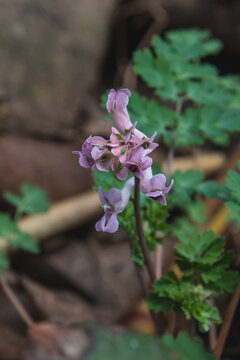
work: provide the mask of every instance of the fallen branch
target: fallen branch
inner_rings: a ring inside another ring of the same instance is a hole
[[[88,191],[86,193],[60,201],[52,205],[48,213],[28,216],[25,217],[18,223],[21,230],[30,234],[38,240],[41,240],[68,230],[83,224],[96,216],[100,211],[100,203],[98,194],[93,191]],[[197,161],[198,169],[204,171],[208,174],[218,170],[222,167],[225,162],[225,156],[220,153],[213,153],[209,154],[199,154],[197,157]],[[192,157],[179,157],[173,161],[173,170],[180,169],[185,172],[188,169],[193,168],[196,163],[196,159]],[[9,248],[8,244],[4,239],[0,238],[0,251],[7,251]]]

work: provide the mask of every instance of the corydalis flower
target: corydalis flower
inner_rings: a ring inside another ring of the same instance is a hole
[[[119,223],[117,218],[117,214],[121,213],[126,207],[129,201],[131,194],[131,192],[134,186],[134,179],[132,176],[125,184],[121,190],[116,188],[112,188],[106,193],[104,193],[101,186],[100,186],[98,191],[100,199],[102,203],[102,207],[105,213],[103,217],[96,223],[95,227],[97,231],[100,231],[112,233],[118,231]]]
[[[143,171],[152,166],[152,160],[150,157],[146,156],[146,152],[143,147],[139,146],[131,153],[130,159],[124,162],[123,165],[129,169],[134,175],[140,179],[143,179],[144,177]]]
[[[87,168],[91,168],[93,172],[94,170],[104,171],[108,171],[111,164],[112,158],[113,156],[106,146],[107,142],[104,138],[97,136],[90,136],[86,140],[82,146],[82,151],[72,151],[73,154],[79,155],[79,163],[82,167]]]
[[[128,130],[132,125],[128,112],[127,107],[131,93],[128,89],[124,88],[116,92],[114,89],[111,89],[109,93],[106,105],[108,111],[113,117],[117,127],[123,134],[127,128]]]
[[[161,204],[166,206],[167,204],[165,196],[171,189],[174,182],[172,178],[170,185],[166,187],[166,177],[164,174],[160,174],[152,176],[152,172],[151,167],[144,172],[144,177],[142,181],[141,179],[140,185],[141,191],[147,196],[148,196],[157,202],[161,203]]]
[[[93,149],[94,146],[91,144],[92,136],[89,136],[85,141],[82,146],[82,151],[72,151],[73,154],[79,155],[79,163],[82,167],[87,168],[91,168],[93,171],[96,170],[95,160],[93,158],[91,153]]]

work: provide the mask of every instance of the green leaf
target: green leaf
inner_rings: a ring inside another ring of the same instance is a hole
[[[30,234],[22,232],[19,230],[17,222],[13,220],[9,217],[9,215],[1,213],[0,216],[0,237],[3,237],[9,244],[10,245],[16,248],[21,248],[32,253],[37,253],[39,250],[38,244],[37,244],[36,240],[32,238]]]
[[[154,99],[150,100],[134,92],[130,99],[128,108],[131,120],[134,124],[137,120],[138,125],[136,126],[147,135],[150,136],[157,130],[157,139],[159,136],[163,136],[166,143],[170,141],[171,131],[170,131],[176,120],[176,116],[174,111],[168,109],[164,106],[160,104]]]
[[[175,340],[172,335],[166,334],[162,337],[162,341],[168,348],[172,349],[173,353],[173,359],[175,358],[176,359],[174,352],[180,352],[181,356],[177,358],[180,360],[192,360],[194,353],[194,359],[197,360],[214,360],[214,356],[210,353],[205,350],[203,346],[200,342],[193,341],[186,333],[180,333],[180,335]]]
[[[168,311],[172,308],[173,304],[173,301],[168,297],[160,297],[154,293],[150,293],[147,298],[147,302],[149,309],[150,309],[157,313],[159,312]]]
[[[186,204],[191,203],[192,201],[192,197],[195,193],[196,191],[196,187],[200,184],[203,179],[203,172],[199,171],[189,170],[185,172],[182,172],[178,170],[174,173],[173,177],[174,179],[174,186],[170,193],[169,193],[168,197],[170,201],[170,207],[183,207],[183,205],[185,209]]]
[[[226,187],[226,186],[216,183],[215,181],[210,180],[198,184],[196,188],[196,191],[206,197],[212,198],[216,198],[220,199],[225,200],[229,198],[229,191]]]
[[[155,281],[153,286],[154,290],[148,299],[148,304],[150,308],[156,311],[163,311],[168,310],[172,307],[177,311],[183,311],[187,319],[195,318],[199,324],[200,331],[208,331],[212,320],[218,323],[221,321],[217,308],[210,305],[207,300],[209,295],[209,289],[205,289],[202,285],[195,285],[194,279],[189,281],[190,277],[188,277],[188,282],[186,277],[182,277],[182,279],[178,279],[172,271],[169,271],[165,277]]]
[[[199,109],[191,108],[190,108],[182,115],[178,116],[178,125],[176,130],[177,134],[176,141],[176,146],[185,146],[202,144],[204,140],[204,139],[200,133],[199,128],[200,114]]]
[[[108,359],[121,360],[125,359],[130,360],[145,360],[149,358],[152,360],[192,360],[192,353],[194,356],[195,360],[214,360],[213,355],[206,351],[201,343],[195,342],[186,334],[180,334],[176,340],[170,335],[165,335],[162,339],[134,332],[128,332],[120,333],[112,331],[108,332],[94,326],[89,326],[92,333],[94,331],[95,343],[88,353],[86,357],[87,360],[104,360]]]
[[[228,197],[224,200],[226,201],[226,205],[230,208],[231,212],[230,213],[230,220],[232,221],[236,221],[236,222],[240,228],[240,173],[236,171],[230,170],[228,172],[228,176],[226,179],[226,187],[229,192]],[[240,161],[238,161],[238,167],[240,171]]]
[[[186,29],[170,31],[166,33],[166,37],[170,42],[172,46],[176,51],[180,55],[189,60],[193,60],[198,59],[204,56],[216,54],[220,51],[222,47],[222,43],[218,40],[214,39],[215,40],[209,40],[210,36],[210,31],[196,28],[194,29]]]
[[[24,182],[21,186],[22,197],[17,196],[9,192],[5,192],[3,195],[5,199],[11,203],[12,205],[16,206],[18,212],[21,213],[31,213],[29,214],[42,213],[47,212],[50,205],[50,202],[47,196],[45,190],[44,192],[41,188],[25,183]]]
[[[206,218],[205,213],[206,211],[206,207],[204,203],[200,201],[195,201],[186,205],[186,211],[190,219],[197,223],[202,223],[206,222]]]
[[[124,182],[117,179],[117,178],[113,172],[111,171],[107,172],[95,171],[93,173],[94,183],[95,181],[95,188],[94,186],[95,191],[98,191],[99,186],[102,186],[104,192],[106,192],[111,189],[110,188],[114,187],[120,189],[122,189]]]
[[[219,85],[211,79],[206,79],[200,82],[193,81],[189,81],[186,89],[188,98],[199,104],[209,106],[214,106],[222,108],[227,106],[231,98],[230,93],[226,89],[219,87]]]

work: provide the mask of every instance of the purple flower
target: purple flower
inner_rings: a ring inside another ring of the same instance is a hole
[[[112,233],[116,232],[118,230],[119,224],[117,217],[117,214],[121,213],[126,207],[129,201],[131,194],[131,192],[134,186],[134,179],[132,176],[125,184],[121,190],[116,188],[111,188],[108,192],[104,193],[101,186],[100,186],[98,191],[100,199],[102,203],[102,207],[105,213],[101,219],[95,224],[96,231],[100,231]]]
[[[138,146],[131,154],[130,158],[129,160],[124,162],[123,165],[129,169],[134,175],[140,179],[144,179],[144,176],[143,171],[152,166],[152,160],[150,157],[146,156],[146,151],[142,146]]]
[[[158,143],[154,143],[153,141],[157,134],[155,131],[154,134],[149,138],[148,138],[143,134],[144,136],[140,138],[134,134],[131,140],[135,147],[137,146],[141,146],[145,149],[145,153],[146,155],[151,153],[155,148],[159,146],[159,144]]]
[[[151,168],[147,169],[144,173],[144,178],[140,183],[140,187],[142,192],[147,196],[148,196],[154,200],[164,205],[167,205],[165,195],[170,191],[172,187],[174,182],[172,178],[170,185],[167,188],[166,183],[166,178],[164,174],[160,174],[153,176],[152,177],[152,172]]]
[[[103,147],[94,146],[91,152],[92,157],[95,162],[96,169],[100,171],[103,171],[108,172],[112,161],[113,156],[112,154],[107,148]]]
[[[125,180],[128,174],[128,170],[127,167],[124,166],[117,157],[114,157],[111,164],[112,170],[115,173],[116,177],[120,180]]]
[[[110,90],[107,101],[106,106],[108,111],[113,117],[115,122],[118,129],[123,133],[127,130],[132,126],[128,112],[127,107],[131,93],[128,89],[124,88],[126,89],[121,89],[117,92],[113,89]]]
[[[73,154],[75,154],[79,155],[79,163],[82,167],[87,168],[91,168],[93,171],[96,170],[95,160],[93,158],[91,153],[94,146],[91,144],[92,136],[89,136],[83,144],[82,147],[82,151],[72,151]]]

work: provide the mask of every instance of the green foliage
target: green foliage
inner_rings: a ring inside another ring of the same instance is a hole
[[[142,207],[142,212],[144,231],[149,251],[155,251],[157,244],[161,244],[165,235],[169,230],[169,226],[166,222],[168,216],[168,212],[167,208],[163,206],[144,196],[145,200],[144,207]],[[138,235],[137,235],[135,219],[133,202],[130,202],[126,208],[122,213],[118,215],[118,219],[120,224],[120,228],[126,231],[131,241],[132,255],[133,260],[141,266],[144,266],[144,260],[142,252],[139,243]]]
[[[225,242],[223,238],[217,237],[213,231],[205,231],[202,236],[198,235],[193,237],[182,234],[181,233],[179,238],[180,242],[176,246],[176,262],[179,267],[184,273],[185,276],[193,276],[195,281],[199,277],[203,286],[207,287],[208,290],[213,292],[217,295],[224,291],[233,293],[238,279],[237,273],[225,270],[228,268],[233,257],[233,251],[224,251]],[[232,281],[228,282],[231,277]]]
[[[145,236],[149,250],[154,252],[157,244],[161,244],[163,242],[164,236],[168,233],[169,229],[169,225],[167,223],[167,219],[169,215],[167,207],[163,206],[160,204],[146,197],[147,203],[146,207],[143,212],[143,223]]]
[[[34,239],[27,233],[22,232],[18,227],[18,225],[16,221],[11,219],[9,215],[7,214],[0,213],[0,237],[4,238],[9,244],[10,246],[23,249],[29,252],[36,253],[38,252],[38,245],[35,239]]]
[[[87,360],[102,360],[109,359],[120,360],[124,359],[133,360],[144,360],[150,358],[153,360],[192,360],[192,355],[193,353],[196,360],[214,360],[214,356],[206,351],[201,343],[195,342],[186,334],[180,334],[176,340],[170,335],[165,335],[162,339],[138,333],[126,333],[119,335],[98,329],[95,329],[96,335],[96,345],[87,357]]]
[[[137,121],[138,123],[138,128],[142,131],[147,135],[150,136],[157,130],[157,139],[161,136],[163,137],[165,143],[169,145],[170,141],[171,133],[171,129],[174,125],[176,121],[176,115],[174,111],[161,104],[155,99],[150,100],[134,92],[133,92],[129,102],[128,108],[131,119],[133,123]]]
[[[175,261],[183,275],[179,279],[172,270],[164,277],[154,283],[154,292],[149,296],[148,301],[150,308],[158,312],[168,310],[173,308],[177,311],[183,311],[187,319],[194,318],[198,321],[200,331],[208,331],[211,320],[219,323],[221,319],[216,307],[210,305],[208,298],[217,296],[224,291],[231,293],[234,291],[238,281],[238,275],[236,272],[227,270],[233,257],[232,251],[224,251],[225,240],[216,236],[213,231],[205,231],[202,236],[199,235],[197,227],[188,225],[185,218],[177,232],[180,241],[176,246]]]
[[[42,213],[47,212],[49,207],[50,203],[45,191],[38,187],[25,183],[24,182],[21,186],[22,197],[16,195],[6,191],[3,195],[6,200],[17,208],[17,214],[27,213],[31,214]]]
[[[199,171],[189,170],[185,172],[182,172],[178,170],[174,173],[173,177],[174,179],[174,185],[171,191],[168,196],[170,207],[180,207],[184,206],[184,207],[188,204],[192,203],[193,195],[195,195],[196,191],[196,187],[202,182],[203,178],[204,177],[203,172]]]
[[[228,141],[229,133],[240,130],[240,85],[240,79],[236,76],[219,76],[216,68],[212,65],[199,62],[202,57],[218,53],[221,48],[220,40],[211,39],[209,31],[197,29],[190,30],[167,31],[165,40],[157,36],[153,38],[152,44],[153,50],[147,49],[135,52],[134,57],[134,69],[162,100],[170,100],[177,103],[175,117],[173,110],[168,110],[165,105],[161,105],[155,100],[146,100],[135,94],[133,102],[129,104],[130,115],[138,121],[140,127],[147,128],[146,116],[148,117],[151,130],[159,128],[159,135],[163,135],[165,144],[170,146],[170,132],[175,131],[175,147],[184,147],[203,144],[206,139],[220,145],[225,145]],[[182,105],[186,99],[193,102],[183,113]]]
[[[207,181],[197,184],[196,188],[196,192],[210,198],[217,198],[223,200],[225,200],[229,198],[229,191],[226,187],[226,186],[219,184],[214,181],[210,180],[211,181]]]
[[[177,53],[182,55],[186,60],[196,60],[202,57],[209,55],[217,54],[221,50],[222,46],[221,41],[214,39],[210,40],[211,33],[207,30],[201,30],[197,28],[186,30],[178,30],[172,31],[167,33],[166,37],[169,41]]]
[[[167,32],[164,39],[157,36],[153,37],[152,48],[136,52],[133,59],[135,72],[153,89],[155,96],[151,100],[134,92],[129,100],[128,109],[132,122],[138,122],[137,127],[150,137],[157,130],[157,139],[163,141],[168,148],[185,148],[202,145],[206,141],[222,146],[227,144],[231,133],[240,131],[240,77],[232,75],[220,76],[216,67],[201,60],[203,57],[217,54],[222,46],[220,40],[212,39],[209,31],[197,29],[171,31]],[[170,232],[179,239],[176,249],[176,263],[184,275],[179,279],[171,272],[155,284],[154,290],[149,299],[150,306],[157,311],[165,311],[173,307],[176,311],[183,311],[188,319],[192,317],[198,321],[201,331],[208,330],[211,320],[220,323],[220,318],[217,308],[210,305],[209,298],[217,296],[224,291],[232,293],[239,277],[236,273],[228,270],[233,255],[231,251],[224,251],[225,241],[208,231],[200,235],[201,224],[205,222],[205,207],[201,200],[203,196],[224,200],[231,209],[231,217],[240,224],[240,173],[229,171],[226,186],[211,181],[204,181],[204,174],[200,171],[189,170],[185,172],[176,171],[174,175],[174,185],[167,197],[168,207],[163,207],[147,198],[142,196],[141,203],[145,234],[149,249],[154,251],[156,244],[161,243],[164,234],[168,233],[168,226],[165,225],[168,219],[167,208],[173,216]],[[144,265],[143,256],[138,241],[134,218],[133,203],[119,216],[120,225],[129,233],[132,240],[132,252],[134,260],[140,265]],[[112,177],[105,188],[122,187],[114,184]],[[104,100],[105,107],[107,95]]]
[[[230,194],[229,195],[228,199],[226,199],[226,205],[230,208],[231,212],[230,214],[230,218],[232,221],[236,221],[239,227],[240,227],[240,173],[236,171],[230,170],[228,172],[228,176],[226,179],[226,187]],[[240,161],[238,161],[238,168],[240,171]]]
[[[18,220],[20,216],[24,213],[32,213],[32,214],[45,212],[49,209],[50,202],[45,192],[41,188],[27,184],[28,183],[23,183],[21,187],[22,197],[16,195],[9,192],[6,192],[3,194],[5,199],[10,203],[16,207],[15,219],[11,219],[9,215],[4,213],[0,213],[0,237],[7,241],[7,242],[11,247],[16,248],[22,249],[31,253],[39,253],[39,247],[37,242],[31,235],[20,230],[18,226]],[[2,253],[0,253],[0,274],[3,269],[9,267],[9,262],[6,256]]]
[[[172,308],[178,312],[182,311],[188,320],[195,318],[198,322],[200,331],[204,332],[209,330],[211,320],[220,323],[221,319],[216,307],[211,306],[207,300],[210,292],[201,285],[196,285],[190,281],[189,277],[183,276],[180,280],[173,271],[169,271],[165,277],[154,282],[154,290],[148,298],[148,302],[149,308],[157,312],[169,310]]]

